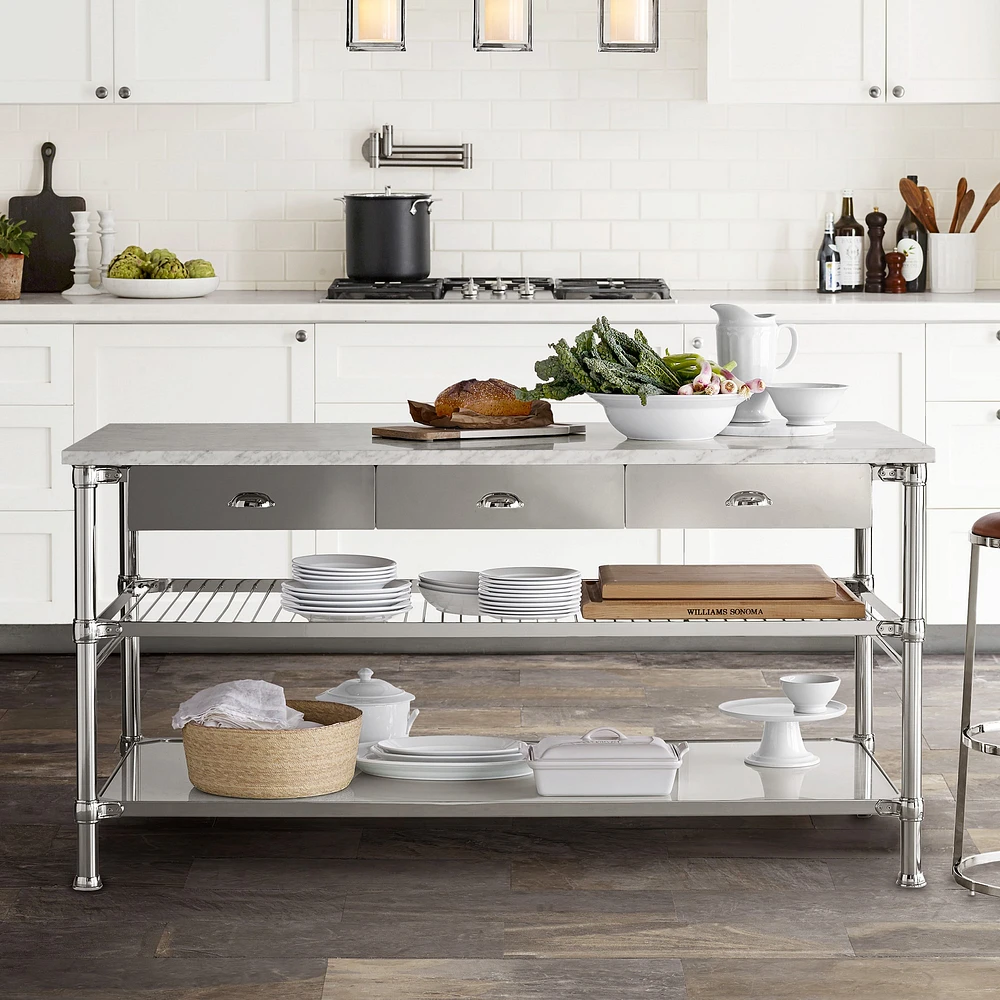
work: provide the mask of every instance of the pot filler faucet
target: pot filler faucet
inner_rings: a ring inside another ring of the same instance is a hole
[[[373,169],[383,166],[420,167],[456,167],[464,169],[472,169],[472,143],[448,145],[407,145],[395,143],[393,137],[393,126],[385,124],[380,132],[372,130],[362,146],[362,154]]]

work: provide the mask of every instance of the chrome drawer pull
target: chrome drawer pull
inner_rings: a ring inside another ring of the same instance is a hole
[[[772,499],[762,492],[753,490],[747,490],[745,491],[738,491],[728,498],[724,504],[728,507],[745,507],[772,506]]]
[[[492,508],[511,509],[522,508],[526,505],[514,494],[506,492],[495,492],[487,494],[480,499],[476,505],[480,508]]]
[[[228,507],[239,508],[267,508],[274,507],[275,503],[267,494],[258,492],[241,492],[231,499],[228,503]]]

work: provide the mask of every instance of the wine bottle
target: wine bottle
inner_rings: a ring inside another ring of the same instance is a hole
[[[836,245],[840,255],[840,279],[843,291],[857,292],[862,290],[864,281],[862,262],[864,229],[854,217],[853,192],[845,189],[843,196],[841,218],[836,222],[834,230]]]
[[[830,211],[826,216],[825,230],[817,258],[817,287],[819,292],[829,294],[841,292],[840,270],[841,266],[841,257],[836,245],[834,233],[834,214]]]
[[[927,259],[928,237],[927,231],[907,206],[896,229],[896,248],[905,254],[906,259],[903,269],[907,292],[922,292],[926,290],[927,272],[926,263]],[[918,178],[911,174],[908,178],[916,184]]]

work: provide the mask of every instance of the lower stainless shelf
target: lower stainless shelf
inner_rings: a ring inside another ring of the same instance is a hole
[[[878,799],[896,799],[897,791],[869,753],[851,740],[806,741],[809,750],[821,758],[818,766],[798,769],[771,769],[746,766],[743,758],[757,746],[756,742],[724,741],[692,742],[670,798],[570,798],[537,796],[532,777],[476,782],[437,782],[403,781],[358,774],[348,788],[331,795],[297,799],[253,800],[215,796],[196,791],[188,780],[183,747],[179,741],[151,741],[134,746],[107,783],[100,798],[122,803],[125,816],[277,817],[422,817],[807,815],[874,814]]]

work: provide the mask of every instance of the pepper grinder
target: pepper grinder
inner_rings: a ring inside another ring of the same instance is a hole
[[[100,263],[100,274],[102,285],[114,256],[115,248],[115,237],[116,233],[114,215],[113,210],[98,210],[101,252]]]
[[[99,289],[93,288],[89,282],[91,270],[89,262],[89,248],[90,224],[88,211],[76,211],[71,213],[73,220],[73,230],[72,235],[75,248],[75,256],[73,269],[74,284],[61,293],[65,296],[84,296],[101,294]]]
[[[906,259],[904,253],[893,251],[885,255],[888,269],[888,276],[885,282],[885,292],[890,293],[906,293],[906,282],[902,274],[902,269]]]
[[[887,217],[875,206],[872,212],[867,215],[865,219],[868,230],[870,244],[866,260],[866,279],[864,287],[864,292],[876,292],[880,293],[886,291],[886,257],[883,246]]]

